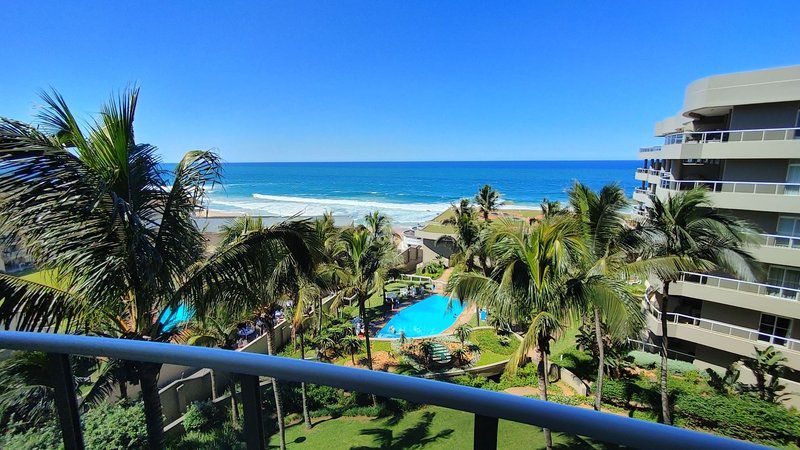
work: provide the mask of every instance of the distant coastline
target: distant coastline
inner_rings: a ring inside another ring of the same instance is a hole
[[[223,165],[223,182],[209,190],[208,217],[224,217],[244,214],[281,217],[300,216],[318,216],[326,212],[358,220],[370,211],[379,210],[388,215],[396,226],[407,228],[425,224],[461,198],[472,198],[481,186],[489,184],[499,191],[507,205],[516,209],[537,209],[542,199],[567,201],[566,191],[576,179],[597,190],[609,182],[618,182],[630,196],[637,184],[632,174],[641,162],[635,161],[458,161],[454,162],[431,162],[227,163]]]

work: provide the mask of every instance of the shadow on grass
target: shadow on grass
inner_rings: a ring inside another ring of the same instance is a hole
[[[579,436],[560,434],[558,439],[562,442],[554,443],[553,449],[564,450],[580,449],[591,450],[614,450],[624,448],[614,444],[609,444],[590,440]]]
[[[361,430],[360,435],[373,437],[374,446],[361,446],[351,447],[351,450],[392,449],[404,449],[426,445],[442,439],[447,439],[454,433],[454,429],[446,429],[432,435],[430,429],[435,413],[426,411],[417,423],[401,431],[395,437],[395,430],[384,428],[369,428]]]

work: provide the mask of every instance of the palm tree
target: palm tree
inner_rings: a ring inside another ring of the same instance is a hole
[[[370,319],[367,315],[366,304],[368,299],[382,288],[386,274],[389,268],[394,266],[397,256],[391,241],[374,234],[367,228],[361,227],[347,228],[340,233],[335,252],[334,262],[325,266],[324,272],[329,274],[341,288],[333,302],[332,307],[339,305],[344,298],[351,298],[355,300],[358,306],[359,314],[364,323],[367,364],[369,370],[373,370],[370,340]],[[374,395],[372,403],[376,403]]]
[[[577,181],[569,192],[571,208],[582,226],[587,249],[578,271],[570,282],[571,295],[583,302],[592,318],[597,349],[598,365],[595,387],[595,409],[599,411],[601,407],[605,361],[606,329],[610,330],[614,340],[623,342],[640,331],[643,325],[639,301],[630,291],[625,283],[628,275],[633,272],[641,273],[659,263],[662,270],[669,264],[659,258],[635,262],[634,252],[643,245],[641,233],[627,226],[624,216],[624,211],[628,204],[624,191],[616,184],[606,185],[598,194]]]
[[[162,168],[154,146],[135,142],[133,128],[139,89],[129,89],[103,107],[98,120],[82,129],[60,94],[41,94],[46,106],[39,115],[41,128],[8,119],[0,119],[0,193],[0,235],[14,231],[40,267],[53,273],[59,288],[0,274],[0,320],[21,330],[54,330],[70,332],[88,332],[128,339],[167,342],[179,340],[184,327],[165,323],[164,314],[169,307],[173,312],[181,305],[200,314],[211,303],[221,301],[223,291],[227,301],[235,301],[252,274],[241,266],[263,246],[280,240],[302,261],[306,252],[292,227],[280,226],[249,235],[247,240],[205,257],[205,241],[192,216],[203,209],[205,187],[219,180],[220,164],[217,154],[209,151],[189,151],[171,172]],[[163,440],[163,421],[157,385],[161,364],[134,362],[142,391],[150,448],[159,448]]]
[[[354,366],[356,365],[355,359],[355,355],[359,353],[362,347],[362,342],[358,337],[351,335],[347,335],[342,339],[341,343],[341,347],[343,351],[351,356],[351,361]]]
[[[478,206],[485,222],[489,222],[489,215],[496,210],[502,203],[499,192],[492,188],[489,184],[485,184],[478,192],[475,197],[475,201]]]
[[[215,347],[232,350],[236,348],[238,340],[239,325],[253,315],[245,310],[234,310],[226,305],[216,305],[213,310],[202,316],[193,319],[189,326],[189,331],[191,335],[187,340],[187,344],[196,346]],[[239,422],[238,409],[238,404],[236,396],[236,380],[232,378],[228,386],[231,399],[231,416],[233,425],[237,427]],[[216,393],[216,378],[212,370],[212,392]]]
[[[442,224],[455,226],[456,230],[456,234],[455,238],[449,235],[444,235],[437,240],[437,244],[444,242],[453,245],[454,251],[450,259],[450,265],[464,264],[467,271],[472,271],[475,267],[475,257],[478,250],[477,245],[479,241],[479,237],[480,229],[477,223],[475,211],[468,199],[463,199],[457,204],[452,205],[454,215],[444,220]]]
[[[319,286],[306,280],[301,280],[298,287],[297,304],[295,305],[294,314],[292,320],[292,329],[294,334],[299,338],[300,352],[301,359],[305,361],[305,333],[312,325],[313,319],[308,313],[310,303],[316,299],[322,298]],[[301,394],[303,417],[307,428],[311,428],[312,424],[308,408],[307,393],[307,386],[305,382],[301,382]]]
[[[365,224],[366,228],[374,235],[380,237],[392,236],[392,230],[389,217],[376,210],[364,216]]]
[[[454,334],[461,344],[463,346],[465,342],[469,337],[473,331],[471,327],[467,324],[462,324],[455,328]]]
[[[550,342],[558,336],[578,306],[569,295],[567,287],[572,270],[581,258],[584,248],[582,231],[578,222],[568,215],[547,219],[531,225],[517,221],[501,220],[493,224],[492,237],[490,241],[494,268],[489,276],[473,272],[460,272],[452,276],[448,283],[448,289],[459,297],[475,299],[476,303],[489,307],[493,313],[510,321],[528,325],[523,341],[510,360],[506,370],[513,374],[523,362],[531,349],[536,348],[538,355],[538,374],[540,397],[547,401],[548,392],[547,361],[550,351]],[[547,448],[553,448],[550,430],[544,429]]]
[[[302,260],[298,260],[293,252],[280,242],[262,246],[258,258],[249,260],[247,270],[260,275],[242,287],[246,298],[246,309],[255,310],[265,322],[267,351],[268,355],[274,355],[276,351],[274,340],[275,317],[277,312],[282,309],[288,300],[298,301],[300,297],[301,284],[313,276],[318,257],[318,246],[310,223],[306,221],[297,221],[293,224],[297,228]],[[234,247],[249,239],[250,235],[262,233],[266,230],[260,220],[245,216],[234,219],[222,232],[223,248]],[[285,428],[282,397],[278,385],[278,381],[272,376],[271,381],[275,402],[276,416],[280,438],[281,449],[285,449]],[[308,287],[304,296],[314,296],[317,292],[310,294],[312,288]],[[298,305],[297,311],[304,309],[304,305]]]
[[[643,231],[651,236],[652,242],[644,257],[670,257],[676,259],[678,266],[684,270],[708,271],[713,270],[722,270],[746,280],[754,279],[752,258],[745,248],[754,230],[746,223],[713,208],[706,191],[700,187],[668,197],[664,202],[658,197],[653,198],[653,207],[647,209]],[[668,271],[657,274],[661,285],[660,305],[661,315],[661,396],[663,421],[671,425],[667,380],[668,343],[667,328],[667,314],[669,310],[669,285],[677,279],[678,273]]]
[[[759,395],[757,396],[762,400],[776,403],[790,394],[780,392],[786,389],[784,385],[780,384],[780,378],[786,371],[785,363],[787,362],[787,358],[772,345],[770,345],[762,350],[757,347],[754,348],[754,355],[750,358],[743,358],[743,365],[752,371],[756,380],[756,384],[751,388]]]
[[[540,203],[540,209],[542,212],[542,218],[551,218],[560,215],[569,213],[564,208],[560,201],[552,201],[545,198]]]
[[[484,250],[488,248],[485,244],[486,238],[481,232],[481,228],[477,223],[475,210],[467,199],[461,199],[458,205],[452,205],[454,215],[446,219],[442,222],[447,225],[452,225],[456,227],[456,236],[444,235],[437,239],[437,244],[448,243],[454,247],[454,251],[450,258],[450,266],[455,267],[454,273],[462,271],[472,272],[476,269],[475,259],[479,256],[482,261],[486,260]],[[480,309],[476,304],[476,324],[480,326]],[[459,297],[459,302],[469,302],[469,298]],[[482,267],[486,268],[485,262]]]
[[[55,394],[46,353],[40,352],[14,352],[9,358],[0,363],[0,419],[5,424],[19,422],[35,426],[41,425],[53,414]]]
[[[417,347],[423,360],[426,364],[430,364],[432,361],[435,348],[432,340],[427,339],[422,341],[417,344]]]

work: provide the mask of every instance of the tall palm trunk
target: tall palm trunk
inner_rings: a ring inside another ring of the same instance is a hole
[[[365,304],[366,300],[363,295],[359,295],[358,298],[359,313],[364,323],[364,330],[366,351],[367,361],[367,365],[369,370],[373,370],[372,357],[370,339],[370,325],[366,315]],[[377,398],[373,393],[372,398],[373,406],[377,406]]]
[[[238,402],[236,396],[236,381],[235,374],[231,374],[231,378],[229,386],[230,395],[231,399],[231,411],[232,423],[235,428],[238,428],[239,421],[238,406]]]
[[[667,312],[669,296],[669,281],[663,283],[664,289],[664,293],[661,304],[661,327],[662,331],[661,340],[661,372],[660,376],[661,392],[662,414],[664,424],[672,425],[670,414],[669,400],[667,383],[668,377],[668,351]]]
[[[316,336],[320,334],[322,329],[323,313],[322,309],[323,303],[322,295],[319,297],[317,308],[317,313]],[[318,346],[316,350],[316,355],[317,361],[321,361],[323,359],[321,358],[322,354],[321,350]]]
[[[312,425],[308,409],[307,394],[307,390],[306,383],[301,383],[301,387],[302,407],[304,420],[306,427],[310,429]],[[304,332],[299,332],[300,349],[301,359],[305,361],[304,336]]]
[[[271,377],[271,382],[274,394],[277,421],[280,439],[280,450],[286,450],[285,437],[285,427],[283,417],[283,410],[282,399],[278,389],[278,385],[277,380],[273,377]],[[274,326],[271,319],[267,324],[269,328],[266,334],[267,336],[267,349],[268,355],[273,355],[274,352],[273,347],[273,334]]]
[[[476,325],[479,326],[480,326],[480,308],[477,304],[476,306]]]
[[[596,381],[596,388],[594,409],[600,412],[602,401],[602,393],[604,373],[604,344],[599,310],[594,307],[594,324],[598,350],[598,367]]]
[[[144,408],[146,427],[148,438],[148,448],[152,450],[157,450],[163,448],[163,420],[162,407],[158,391],[158,378],[161,367],[161,364],[147,363],[141,363],[139,369],[140,384]]]
[[[123,380],[122,379],[119,383],[120,397],[123,400],[128,400],[127,382]]]
[[[539,361],[537,371],[540,394],[540,398],[545,401],[549,400],[547,390],[548,385],[547,366],[547,354],[544,350],[547,345],[547,337],[539,337],[538,347],[539,349]],[[548,450],[552,450],[552,438],[550,429],[546,428],[542,428],[545,439],[546,449]]]

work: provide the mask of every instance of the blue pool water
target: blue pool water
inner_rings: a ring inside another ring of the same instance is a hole
[[[450,305],[450,298],[437,294],[424,299],[413,305],[403,309],[381,328],[375,337],[384,338],[398,338],[401,331],[404,331],[407,337],[415,337],[432,335],[441,333],[453,324],[462,311],[463,307],[459,301],[453,300]]]
[[[164,326],[164,331],[169,331],[179,325],[188,321],[193,316],[193,312],[184,305],[179,305],[175,312],[171,312],[171,308],[167,307],[162,314],[159,320]]]

